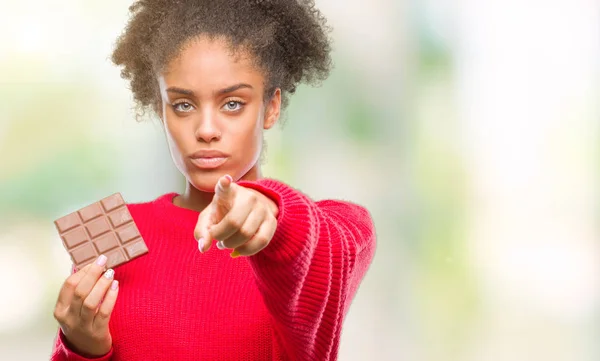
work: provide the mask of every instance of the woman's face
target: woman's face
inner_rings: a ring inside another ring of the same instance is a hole
[[[263,130],[271,128],[279,118],[281,95],[279,88],[266,105],[263,98],[265,78],[263,74],[254,64],[246,52],[239,51],[233,54],[225,40],[211,40],[205,37],[200,37],[185,45],[180,53],[168,64],[164,73],[158,78],[162,104],[162,117],[171,154],[176,166],[195,188],[202,191],[212,192],[218,179],[225,174],[231,175],[235,180],[244,179],[257,179],[260,173],[258,162],[262,148]]]

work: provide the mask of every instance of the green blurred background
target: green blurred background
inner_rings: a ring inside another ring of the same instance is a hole
[[[316,0],[334,28],[336,69],[320,88],[301,87],[290,103],[285,126],[269,132],[265,175],[286,181],[316,199],[335,198],[351,200],[367,206],[374,218],[378,235],[377,254],[348,315],[342,338],[340,360],[409,360],[413,361],[600,360],[598,306],[600,296],[598,159],[600,74],[600,5],[594,0],[498,1],[396,0]],[[128,1],[33,0],[4,2],[0,14],[0,275],[4,291],[0,297],[0,356],[4,360],[46,360],[49,356],[57,326],[51,314],[60,285],[71,267],[51,221],[114,192],[121,192],[128,202],[148,201],[168,191],[182,191],[183,181],[172,163],[158,122],[135,123],[130,91],[108,59],[114,42],[126,22]]]

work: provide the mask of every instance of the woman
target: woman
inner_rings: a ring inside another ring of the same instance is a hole
[[[298,83],[325,80],[330,68],[330,47],[324,19],[310,0],[139,0],[131,6],[132,17],[111,58],[122,68],[122,76],[129,81],[139,108],[153,110],[162,120],[173,160],[188,182],[183,194],[165,194],[152,202],[127,205],[151,252],[114,270],[105,270],[106,257],[102,256],[94,263],[71,275],[60,290],[54,314],[60,326],[51,360],[336,360],[344,317],[375,252],[375,235],[371,218],[365,208],[348,202],[329,200],[317,202],[280,181],[262,178],[259,163],[264,131],[273,127]]]

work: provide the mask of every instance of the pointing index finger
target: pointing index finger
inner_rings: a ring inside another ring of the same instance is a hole
[[[220,178],[215,187],[215,195],[218,197],[224,198],[228,197],[231,193],[231,185],[233,182],[233,178],[229,175],[224,175],[224,176]]]

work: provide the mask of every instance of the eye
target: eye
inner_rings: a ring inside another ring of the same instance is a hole
[[[195,107],[188,102],[183,102],[175,104],[174,103],[173,108],[174,110],[180,112],[190,112]]]
[[[225,103],[224,108],[226,111],[233,112],[240,110],[243,105],[245,105],[241,102],[237,101],[227,101],[229,102]]]

